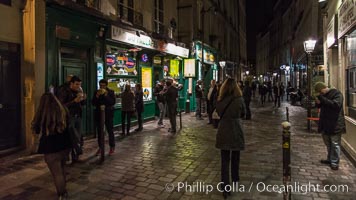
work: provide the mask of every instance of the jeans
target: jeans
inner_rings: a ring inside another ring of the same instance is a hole
[[[163,120],[166,113],[165,114],[166,108],[166,104],[162,102],[158,102],[158,105],[160,112],[159,118],[158,125],[162,125],[163,124]]]
[[[113,148],[114,146],[115,148],[115,139],[113,129],[113,115],[114,115],[113,111],[105,111],[105,126],[108,133],[109,139],[109,146]],[[98,141],[98,145],[101,149],[100,136],[100,113],[96,112],[94,117],[95,117],[96,126],[97,130],[98,138],[97,136]]]
[[[52,175],[56,189],[58,196],[66,193],[66,182],[65,163],[65,159],[68,154],[70,150],[71,149],[67,149],[59,152],[54,153],[44,154],[44,158],[47,165]]]
[[[274,101],[274,105],[276,108],[278,102],[278,106],[279,108],[281,104],[280,103],[280,96],[275,95]]]
[[[126,118],[127,116],[127,124],[126,128],[127,132],[126,133],[129,134],[130,132],[131,119],[132,113],[134,111],[123,111],[121,112],[122,126],[122,133],[125,134],[125,124]]]
[[[202,98],[196,98],[196,116],[197,118],[201,118],[202,117],[201,112],[201,108],[202,104],[201,106],[202,100]]]
[[[143,128],[143,127],[142,112],[137,111],[137,115],[138,125],[138,129],[142,130]]]
[[[171,126],[171,131],[175,132],[176,130],[176,122],[177,108],[177,104],[175,103],[170,104],[166,105],[168,106],[168,114]]]
[[[78,160],[79,155],[83,154],[82,153],[82,150],[84,143],[82,132],[82,118],[78,116],[71,116],[70,121],[71,126],[76,130],[77,136],[78,137],[76,141],[72,141],[72,147],[73,147],[71,152],[72,158],[72,160]]]
[[[231,157],[231,174],[232,182],[238,182],[239,180],[239,171],[240,155],[240,151],[221,150],[221,180],[224,184],[224,186],[227,185],[229,185],[230,181],[229,176],[230,155]]]
[[[340,148],[341,138],[341,133],[337,133],[335,134],[330,135],[328,134],[322,134],[323,140],[327,148],[327,160],[329,160],[332,166],[337,166],[339,165],[341,146]]]

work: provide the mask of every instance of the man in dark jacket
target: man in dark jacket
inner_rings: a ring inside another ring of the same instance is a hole
[[[345,122],[343,108],[343,96],[341,92],[336,89],[331,89],[326,86],[324,82],[317,82],[315,85],[315,91],[320,94],[317,95],[316,104],[320,109],[320,113],[318,131],[322,133],[322,136],[328,152],[327,159],[325,160],[321,160],[321,163],[330,165],[331,169],[338,170],[340,155],[341,147],[340,149],[341,138],[341,134],[345,132]]]
[[[201,112],[202,106],[203,91],[202,86],[202,81],[200,80],[198,80],[196,86],[195,85],[196,105],[196,117],[198,120],[202,120],[203,119],[202,116]]]
[[[172,134],[176,133],[176,119],[177,109],[178,93],[178,89],[174,86],[172,84],[172,80],[167,80],[166,82],[167,90],[165,90],[163,94],[166,98],[167,105],[168,111],[168,116],[170,120],[171,127],[169,130],[169,132],[174,133]]]
[[[162,94],[163,88],[164,90],[165,82],[163,79],[161,82],[157,82],[157,83],[154,89],[154,94],[156,101],[157,104],[160,112],[158,124],[157,125],[162,128],[164,127],[163,120],[164,117],[166,113],[165,114],[166,108],[165,104],[166,105],[164,97]]]
[[[212,124],[213,122],[212,118],[212,114],[216,106],[217,95],[217,89],[216,82],[215,80],[211,80],[211,84],[207,95],[207,99],[208,113],[209,120],[208,124]]]
[[[104,79],[103,79],[99,81],[99,83],[100,89],[95,92],[93,97],[92,99],[92,103],[96,108],[94,112],[94,122],[96,126],[97,130],[98,137],[98,142],[99,150],[97,151],[97,155],[99,155],[102,148],[100,138],[101,138],[100,123],[101,119],[100,118],[100,107],[101,105],[105,105],[105,126],[109,136],[109,144],[110,148],[109,155],[113,154],[115,149],[115,140],[113,130],[113,122],[114,112],[115,96],[114,91],[110,89],[107,87],[108,83],[108,81]]]
[[[62,104],[68,108],[70,114],[69,127],[70,131],[72,130],[71,134],[73,147],[72,152],[72,161],[77,161],[79,157],[82,153],[83,143],[83,137],[81,132],[82,114],[82,107],[86,102],[86,94],[83,93],[81,86],[82,80],[77,76],[73,76],[70,81],[69,90],[64,90],[58,94],[58,98]]]
[[[246,111],[246,116],[242,116],[247,120],[250,120],[251,118],[251,114],[250,105],[252,94],[252,89],[251,89],[249,81],[245,81],[245,85],[243,89],[243,97],[245,105]]]

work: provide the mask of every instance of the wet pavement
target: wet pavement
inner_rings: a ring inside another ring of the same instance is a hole
[[[98,158],[94,155],[97,149],[96,139],[86,139],[84,154],[79,162],[67,167],[68,179],[67,187],[70,199],[123,199],[127,200],[136,199],[224,199],[218,186],[220,181],[220,152],[215,147],[215,138],[216,130],[211,125],[207,125],[207,120],[196,120],[192,113],[182,115],[182,129],[175,135],[168,133],[169,121],[165,120],[166,128],[157,128],[155,121],[145,123],[143,132],[133,134],[127,137],[117,137],[115,154],[111,156],[106,156],[104,164],[98,164]],[[356,169],[343,153],[341,158],[339,171],[333,171],[327,166],[320,164],[319,160],[326,157],[326,149],[319,134],[306,132],[306,110],[298,106],[290,106],[287,102],[283,102],[281,108],[274,108],[271,102],[262,107],[255,100],[252,104],[252,120],[242,121],[245,132],[246,150],[241,153],[240,174],[240,183],[231,186],[232,193],[227,199],[283,199],[282,154],[282,129],[280,124],[286,119],[286,106],[289,106],[290,119],[292,126],[291,146],[292,180],[289,189],[293,189],[292,198],[297,200],[356,199]],[[51,176],[41,155],[33,155],[29,156],[21,152],[0,159],[0,199],[56,199],[55,188]]]

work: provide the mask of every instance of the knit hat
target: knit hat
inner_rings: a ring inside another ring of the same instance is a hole
[[[315,92],[320,93],[322,89],[323,89],[327,88],[326,84],[323,82],[317,82],[314,86],[314,88]]]

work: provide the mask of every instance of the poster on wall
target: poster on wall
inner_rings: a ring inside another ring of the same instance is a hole
[[[104,70],[103,63],[97,63],[97,86],[98,90],[100,88],[99,83],[100,80],[104,78],[104,72],[103,72]]]
[[[148,67],[142,67],[142,81],[143,97],[144,101],[148,101],[152,100],[152,69]]]
[[[179,77],[179,61],[177,60],[170,60],[170,71],[169,73],[172,78],[176,78]]]
[[[197,60],[193,59],[184,59],[184,77],[193,77],[197,76],[195,74],[195,61]]]

